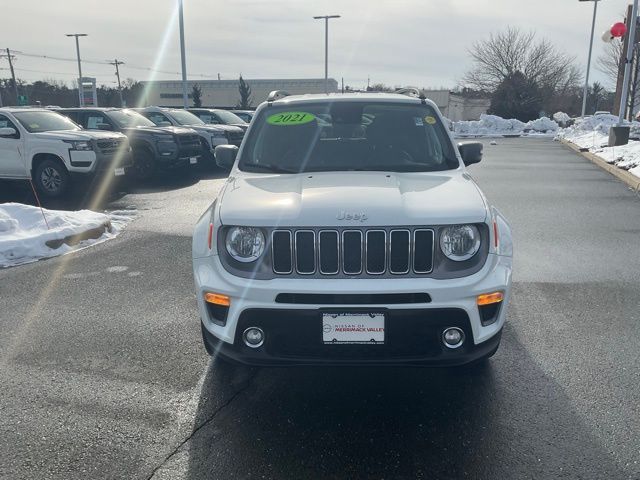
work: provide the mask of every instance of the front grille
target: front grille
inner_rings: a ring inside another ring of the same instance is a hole
[[[233,145],[240,146],[244,136],[244,131],[236,132],[233,131],[229,132],[230,131],[226,132],[227,138],[229,143]]]
[[[125,141],[125,139],[107,139],[103,140],[98,140],[96,143],[97,147],[101,153],[107,155],[111,155],[115,154]]]
[[[401,275],[410,273],[421,274],[431,273],[433,269],[434,241],[434,230],[425,228],[409,229],[387,229],[383,228],[361,229],[346,229],[336,230],[314,230],[310,229],[274,230],[272,234],[272,248],[273,272],[278,275],[296,274],[301,275],[342,275],[352,276],[367,275],[372,276],[388,274]]]
[[[203,146],[201,143],[200,136],[198,135],[190,135],[176,135],[176,140],[178,144],[179,148],[179,154],[181,157],[188,156],[196,156],[201,154]]]

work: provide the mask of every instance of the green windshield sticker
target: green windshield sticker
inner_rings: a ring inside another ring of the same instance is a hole
[[[435,117],[431,116],[426,116],[425,119],[426,123],[430,125],[434,125],[436,122],[436,121]]]
[[[313,121],[316,118],[313,114],[305,112],[282,112],[284,113],[273,114],[267,118],[267,123],[272,125],[285,126],[302,125]]]

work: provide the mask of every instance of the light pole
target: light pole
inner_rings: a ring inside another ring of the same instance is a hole
[[[120,78],[119,69],[119,65],[123,65],[125,63],[115,59],[114,62],[110,62],[110,64],[115,66],[116,71],[115,73],[117,77],[119,96],[121,105],[124,109],[125,106],[122,94],[121,82]]]
[[[84,37],[89,36],[86,34],[77,33],[73,34],[66,34],[67,37],[75,37],[76,48],[79,77],[78,83],[79,101],[79,106],[82,107],[84,106],[84,101],[82,89],[82,77],[81,62],[79,46],[79,37]]]
[[[187,79],[186,67],[185,48],[184,32],[183,9],[183,0],[179,0],[179,20],[180,40],[181,56],[182,78],[183,108],[188,109]]]
[[[590,64],[591,62],[594,34],[598,2],[599,0],[578,0],[581,2],[590,1],[594,2],[593,16],[591,30],[588,58],[584,89],[583,92],[583,100],[581,113],[581,117],[585,117],[589,82]]]
[[[342,17],[339,15],[327,15],[323,16],[313,16],[314,19],[325,19],[325,94],[328,94],[328,23],[329,19],[338,18]]]

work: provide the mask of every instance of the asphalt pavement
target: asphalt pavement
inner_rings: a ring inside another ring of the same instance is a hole
[[[489,199],[510,219],[515,237],[514,289],[500,351],[483,367],[447,369],[312,368],[262,369],[235,367],[210,361],[201,345],[190,264],[191,226],[215,197],[223,180],[215,172],[197,176],[173,176],[127,194],[114,195],[107,209],[135,207],[139,215],[118,238],[66,256],[0,271],[0,478],[5,479],[263,479],[424,479],[449,478],[498,479],[640,479],[640,198],[621,182],[550,138],[487,140],[483,162],[469,168]]]

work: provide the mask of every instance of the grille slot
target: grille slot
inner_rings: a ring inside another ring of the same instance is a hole
[[[321,231],[319,234],[319,254],[320,272],[323,274],[335,274],[339,273],[339,263],[340,261],[338,244],[339,234],[337,231]]]
[[[118,148],[123,144],[124,140],[122,139],[111,139],[107,140],[97,140],[97,146],[103,154],[112,154],[117,152]]]
[[[434,234],[433,230],[422,229],[418,229],[414,231],[413,249],[414,247],[414,264],[413,268],[415,273],[430,273],[433,269],[434,241]]]
[[[295,233],[295,246],[296,270],[298,273],[307,275],[315,273],[315,232],[308,230],[300,230]]]
[[[292,273],[293,267],[292,252],[293,254],[292,235],[290,231],[274,231],[272,235],[272,246],[273,268],[274,272],[278,274],[288,274]]]
[[[435,238],[434,230],[429,228],[406,229],[402,228],[342,229],[331,230],[299,229],[287,230],[273,230],[271,238],[272,267],[275,274],[282,275],[296,274],[308,276],[313,275],[334,275],[340,278],[359,275],[377,276],[411,274],[429,274],[434,270]]]
[[[410,254],[410,232],[407,230],[395,230],[391,232],[389,269],[392,274],[405,274],[409,272]]]
[[[362,273],[362,232],[359,230],[345,230],[343,233],[343,272],[348,275],[357,275]]]

